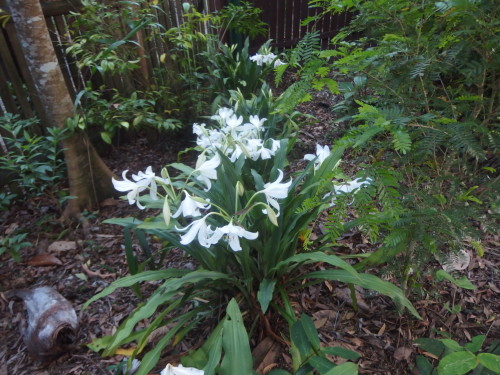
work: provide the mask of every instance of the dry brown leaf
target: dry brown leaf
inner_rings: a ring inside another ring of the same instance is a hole
[[[35,267],[44,266],[59,266],[63,265],[62,261],[56,257],[50,254],[45,253],[43,254],[39,254],[32,257],[27,261],[27,265]]]
[[[256,370],[257,374],[266,374],[273,368],[277,366],[277,359],[282,352],[281,346],[275,341],[268,337],[267,337],[257,345],[257,347],[252,351],[252,355],[257,365]]]
[[[82,264],[82,268],[87,275],[91,277],[95,277],[104,278],[112,277],[115,275],[111,274],[104,274],[99,271],[91,271],[86,264]]]
[[[326,323],[328,320],[328,318],[320,318],[322,319],[315,320],[314,323],[315,328],[318,329],[322,328]]]
[[[77,243],[74,241],[54,241],[48,248],[48,252],[57,252],[55,253],[77,249]]]
[[[396,349],[394,353],[394,358],[398,361],[409,361],[410,358],[413,351],[412,348],[408,347],[400,347]]]
[[[356,347],[360,347],[364,345],[364,341],[356,337],[352,337],[354,338],[349,338],[349,339],[355,346]]]
[[[386,324],[384,323],[377,333],[378,336],[379,334],[379,336],[384,334],[386,328]]]
[[[439,357],[431,353],[427,352],[422,352],[421,354],[425,355],[426,356],[437,360],[438,358],[439,360]]]
[[[11,224],[4,230],[5,235],[9,235],[13,233],[19,226],[20,225],[16,222]]]
[[[350,305],[352,305],[351,290],[348,288],[338,288],[337,290],[336,288],[334,295],[341,300],[346,303]],[[355,291],[356,298],[358,306],[361,310],[368,311],[370,311],[370,308],[358,292],[359,291]]]

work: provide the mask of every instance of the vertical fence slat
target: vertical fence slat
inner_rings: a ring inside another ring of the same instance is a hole
[[[27,118],[33,117],[34,113],[27,97],[27,94],[21,78],[21,74],[17,68],[15,58],[11,53],[8,41],[10,40],[9,34],[12,35],[13,33],[12,25],[6,25],[6,28],[0,32],[0,54],[8,76],[8,81],[11,82],[17,102],[20,107],[22,117]]]
[[[0,60],[0,96],[1,100],[6,112],[17,113],[18,111],[15,99],[12,97],[11,93],[7,84],[8,80],[7,74],[3,65]],[[0,108],[0,113],[3,115],[4,111],[1,105]]]
[[[253,52],[268,39],[273,39],[272,45],[282,49],[292,47],[308,32],[315,28],[320,31],[322,39],[322,47],[327,47],[330,40],[340,28],[348,23],[349,17],[347,13],[326,16],[314,25],[301,26],[301,21],[319,11],[315,8],[308,8],[308,0],[251,0],[254,6],[262,9],[261,18],[268,26],[268,35],[255,37],[250,46]],[[65,50],[72,40],[69,30],[70,17],[64,16],[70,9],[78,10],[81,5],[79,0],[59,0],[55,1],[42,1],[58,58],[70,91],[73,96],[83,88],[86,80],[91,80],[98,87],[103,84],[110,90],[115,88],[123,93],[143,89],[138,76],[132,75],[121,77],[117,76],[102,78],[97,75],[91,76],[89,69],[79,70],[71,57],[66,55]],[[8,24],[6,28],[0,30],[0,97],[5,110],[19,112],[25,118],[32,117],[36,111],[44,124],[41,99],[27,94],[33,91],[34,85],[19,47],[12,25]],[[154,11],[158,21],[166,30],[184,23],[182,3],[186,1],[196,5],[203,4],[203,12],[207,13],[222,9],[230,0],[160,0],[158,4],[158,9]],[[161,54],[167,54],[168,61],[169,44],[162,37],[148,31],[144,31],[143,45],[147,56],[147,71],[152,75],[155,68],[165,69],[165,64],[160,61]],[[205,25],[202,32],[210,32],[209,25]],[[0,7],[4,1],[0,0]],[[56,16],[51,19],[49,15]]]

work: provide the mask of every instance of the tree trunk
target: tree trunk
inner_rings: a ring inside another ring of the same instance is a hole
[[[22,50],[35,85],[36,93],[42,102],[46,118],[52,121],[50,125],[64,128],[66,118],[74,116],[74,107],[55,53],[39,0],[6,0]],[[68,173],[70,195],[77,198],[70,200],[63,215],[63,220],[76,215],[83,209],[93,210],[98,207],[98,202],[115,194],[111,181],[113,175],[97,153],[84,134],[76,132],[62,142]]]

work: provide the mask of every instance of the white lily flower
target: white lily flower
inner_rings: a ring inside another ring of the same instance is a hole
[[[240,156],[240,155],[244,154],[244,152],[241,146],[242,145],[236,144],[234,147],[227,150],[226,149],[226,154],[231,156],[229,156],[230,161],[234,163]]]
[[[262,160],[266,160],[271,158],[276,153],[271,149],[269,149],[264,146],[264,142],[260,139],[250,139],[248,140],[247,141],[247,148],[250,155],[250,158],[255,161],[256,160],[260,157]]]
[[[281,65],[285,65],[287,64],[279,59],[276,59],[274,62],[274,68],[275,68]]]
[[[241,251],[242,249],[240,242],[240,237],[252,240],[256,239],[258,236],[258,232],[252,232],[245,230],[242,226],[234,225],[231,221],[230,223],[220,228],[216,228],[213,235],[210,240],[214,244],[218,242],[222,236],[226,235],[229,245],[233,251]]]
[[[262,54],[258,54],[258,53],[250,57],[250,60],[254,62],[259,66],[261,66],[263,64],[263,60],[264,56]]]
[[[201,216],[200,208],[204,210],[210,208],[210,204],[205,204],[193,199],[192,197],[188,192],[184,190],[185,196],[184,200],[180,203],[178,210],[171,217],[176,218],[182,214],[185,217],[191,216],[194,217]]]
[[[218,121],[224,124],[226,123],[226,120],[234,114],[234,112],[231,108],[223,107],[221,109],[220,107],[216,115],[211,116],[211,119]]]
[[[271,150],[273,153],[274,154],[280,148],[281,144],[279,140],[271,139],[270,138],[271,144]]]
[[[334,186],[334,194],[340,194],[344,193],[345,194],[357,191],[357,190],[366,185],[367,185],[371,184],[372,180],[371,178],[361,179],[363,178],[358,178],[350,182],[347,182],[343,184],[338,186]]]
[[[168,365],[161,371],[160,375],[204,375],[204,371],[195,368],[187,367],[183,367],[180,363],[179,366],[174,366],[170,364],[166,364]]]
[[[132,175],[133,182],[126,177],[128,170],[125,170],[122,174],[123,182],[112,178],[112,182],[116,190],[123,192],[128,192],[127,197],[130,205],[136,203],[139,209],[144,209],[145,207],[141,205],[138,199],[139,194],[149,187],[149,191],[151,199],[158,199],[157,194],[157,186],[156,181],[168,184],[170,180],[159,177],[157,177],[153,171],[151,166],[148,166],[145,172],[140,172],[136,175]]]
[[[258,131],[262,130],[264,122],[268,119],[265,118],[261,119],[256,115],[251,115],[249,118],[249,120],[250,124],[254,126]]]
[[[288,197],[288,190],[292,182],[292,180],[286,183],[281,183],[283,176],[283,172],[278,169],[279,175],[275,182],[265,184],[264,189],[259,192],[264,194],[266,198],[267,204],[275,208],[279,217],[280,209],[279,204],[276,199],[280,199]]]
[[[310,161],[315,159],[315,170],[317,170],[328,156],[330,155],[330,150],[328,146],[322,146],[318,144],[316,146],[316,154],[306,154],[304,157],[305,160],[309,160]]]
[[[235,113],[233,115],[226,119],[226,127],[221,130],[228,134],[235,135],[237,131],[242,131],[246,130],[246,126],[242,126],[243,121],[243,117],[241,116],[238,117]]]
[[[210,190],[211,186],[211,180],[217,180],[217,173],[216,169],[220,164],[220,158],[218,154],[217,154],[209,160],[205,160],[204,154],[201,154],[197,161],[196,172],[199,172],[198,180],[204,183],[207,187],[206,191]]]
[[[184,228],[176,228],[177,230],[182,231],[188,230],[188,232],[182,236],[180,243],[184,245],[189,245],[196,237],[201,246],[208,248],[216,242],[212,242],[212,236],[215,232],[207,225],[206,220],[207,216],[200,219],[195,220],[188,225]]]

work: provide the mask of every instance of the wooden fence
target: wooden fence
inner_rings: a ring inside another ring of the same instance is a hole
[[[33,95],[28,94],[35,92],[33,83],[19,45],[12,22],[7,23],[4,28],[0,28],[0,115],[7,112],[20,114],[24,119],[38,115],[43,119],[40,101]],[[307,0],[252,0],[254,6],[261,8],[263,21],[269,25],[267,36],[260,37],[253,41],[254,48],[269,39],[273,39],[273,46],[280,48],[292,47],[302,38],[307,31],[311,31],[312,25],[302,26],[301,21],[317,13],[318,8],[309,8]],[[66,47],[71,44],[71,36],[69,32],[70,11],[78,11],[81,7],[80,0],[41,0],[43,10],[68,87],[73,97],[85,87],[85,82],[89,77],[88,72],[77,69],[75,64],[65,52]],[[159,0],[158,5],[163,10],[157,12],[158,22],[163,25],[166,29],[180,25],[183,21],[182,3],[186,0]],[[162,67],[161,56],[168,53],[168,48],[155,38],[144,38],[144,50],[147,57],[144,69],[150,72],[155,68]],[[347,21],[347,15],[335,15],[322,18],[314,27],[322,33],[323,47],[327,46],[329,40]],[[236,3],[240,0],[191,0],[190,2],[198,7],[202,7],[204,12],[211,12],[222,9],[229,1]],[[112,82],[106,82],[107,86],[119,88],[123,83],[123,79],[114,77]],[[0,0],[0,9],[6,10],[5,0]],[[207,26],[204,32],[210,32]]]

